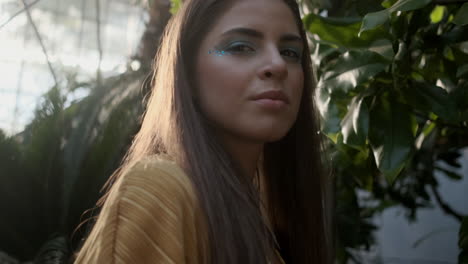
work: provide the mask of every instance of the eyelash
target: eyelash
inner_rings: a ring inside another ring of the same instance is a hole
[[[290,57],[292,59],[294,59],[296,61],[300,61],[302,56],[301,56],[300,52],[294,50],[289,48],[290,49],[286,49],[282,51],[282,53],[286,52],[290,52],[293,53],[293,56],[287,56]]]
[[[253,48],[249,45],[245,43],[242,43],[237,42],[230,44],[225,50],[227,53],[232,54],[247,53],[251,53],[255,52],[254,48]],[[250,50],[244,50],[244,48],[248,48]]]
[[[250,54],[255,52],[255,49],[250,46],[249,44],[236,42],[228,46],[224,51],[228,54],[235,54],[233,55],[240,54],[238,55],[246,54]],[[281,55],[285,56],[294,61],[295,62],[299,62],[301,59],[301,53],[291,48],[287,48],[280,51]],[[289,53],[293,53],[289,55],[287,55],[283,54],[286,52]]]

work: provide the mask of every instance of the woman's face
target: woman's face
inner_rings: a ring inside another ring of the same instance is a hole
[[[303,44],[292,11],[282,0],[236,0],[234,4],[223,14],[204,38],[198,51],[196,60],[197,92],[198,100],[205,115],[213,124],[222,137],[257,143],[276,141],[285,136],[295,121],[300,104],[304,77],[301,63]]]

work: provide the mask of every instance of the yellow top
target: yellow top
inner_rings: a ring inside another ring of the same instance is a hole
[[[203,264],[204,248],[199,245],[207,245],[206,234],[203,230],[201,211],[190,179],[180,167],[172,161],[156,156],[152,156],[144,159],[135,165],[122,177],[118,179],[112,188],[94,227],[77,256],[74,264],[107,263],[136,263],[141,264],[152,263]]]

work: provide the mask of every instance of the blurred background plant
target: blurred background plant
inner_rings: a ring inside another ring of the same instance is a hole
[[[370,220],[377,214],[390,207],[398,205],[405,208],[408,220],[415,221],[417,211],[422,208],[437,206],[460,223],[465,216],[444,201],[444,194],[440,193],[434,172],[438,171],[453,180],[461,180],[463,176],[454,171],[461,166],[458,162],[462,149],[468,146],[468,25],[468,1],[388,0],[381,3],[377,1],[305,1],[304,6],[311,10],[304,18],[305,25],[311,34],[311,41],[315,47],[312,55],[317,66],[318,87],[316,96],[323,123],[322,132],[327,136],[335,170],[337,202],[336,217],[338,225],[337,254],[339,262],[344,263],[354,255],[347,249],[368,248],[374,243],[372,231],[377,228]],[[466,263],[466,252],[459,255],[459,263]],[[462,228],[460,239],[467,234]],[[359,198],[358,193],[365,194],[365,198]],[[466,244],[459,245],[466,248]]]
[[[73,2],[65,3],[66,8],[60,8],[50,3],[37,1],[11,7],[6,3],[1,5],[14,17],[2,23],[0,29],[4,30],[23,14],[28,16],[25,27],[34,29],[34,39],[42,45],[48,71],[42,74],[52,76],[53,87],[42,96],[30,121],[18,130],[15,126],[3,126],[4,132],[0,133],[0,209],[0,251],[6,252],[0,255],[0,264],[18,261],[33,261],[37,263],[65,263],[77,248],[86,230],[86,224],[80,229],[76,227],[94,215],[92,211],[97,200],[102,195],[101,188],[118,165],[133,135],[138,129],[139,116],[142,112],[142,100],[148,89],[147,85],[152,59],[157,49],[158,40],[170,15],[169,10],[171,6],[169,1],[132,2],[126,1],[121,2],[98,0],[92,2],[84,1],[80,3]],[[65,65],[60,59],[52,60],[53,52],[47,49],[47,43],[54,44],[48,31],[52,26],[47,19],[47,13],[57,16],[57,20],[64,23],[79,24],[79,38],[92,39],[95,45],[88,44],[90,56],[79,50],[83,57],[75,57],[77,65]],[[143,25],[138,39],[133,39],[135,47],[123,62],[115,64],[112,47],[122,45],[114,40],[125,42],[128,32],[117,27],[135,30],[134,22],[121,20],[130,17],[130,10]],[[77,12],[75,8],[80,8],[81,15],[75,15],[78,22],[67,20],[70,13]],[[32,87],[23,88],[19,84],[16,93],[18,97]],[[111,4],[115,13],[113,17],[103,10]],[[59,8],[65,18],[55,14]],[[85,11],[87,7],[96,12],[90,14]],[[19,126],[15,119],[10,122]]]
[[[459,263],[468,263],[468,219],[444,200],[436,173],[441,173],[452,180],[461,181],[467,176],[458,173],[459,157],[468,144],[468,1],[448,0],[387,0],[382,2],[369,0],[301,0],[300,4],[305,25],[309,33],[318,84],[316,96],[323,123],[322,131],[333,162],[336,198],[336,251],[338,263],[367,263],[356,255],[355,251],[368,251],[376,244],[375,231],[379,228],[374,219],[386,209],[398,206],[404,208],[408,221],[416,221],[418,209],[438,207],[459,223]],[[180,0],[135,0],[127,3],[143,10],[144,24],[138,43],[116,75],[104,72],[107,46],[102,28],[107,20],[101,16],[109,2],[97,0],[92,3],[96,13],[91,18],[95,31],[82,33],[94,36],[97,66],[84,78],[77,70],[54,61],[48,49],[46,28],[35,24],[34,10],[45,10],[37,2],[23,1],[23,6],[9,12],[8,18],[0,22],[0,33],[23,14],[45,56],[53,87],[42,96],[30,121],[16,131],[0,131],[0,249],[12,257],[7,261],[33,261],[37,263],[64,263],[78,247],[89,226],[79,224],[95,215],[92,209],[100,195],[103,184],[118,165],[139,125],[139,117],[143,111],[141,102],[149,88],[148,76],[161,33],[170,16],[180,5]],[[8,258],[0,254],[0,263]],[[86,20],[83,8],[80,19]],[[77,90],[84,94],[77,97]]]

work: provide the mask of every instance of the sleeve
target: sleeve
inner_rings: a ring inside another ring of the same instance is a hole
[[[186,263],[186,259],[184,231],[185,228],[183,222],[194,222],[190,218],[193,214],[187,213],[187,208],[191,206],[188,201],[186,182],[155,166],[137,164],[114,185],[93,229],[77,257],[75,263],[79,264],[100,263],[136,263],[140,264],[149,263]]]

